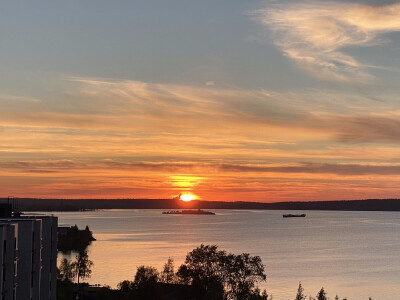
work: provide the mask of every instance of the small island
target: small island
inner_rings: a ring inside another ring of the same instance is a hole
[[[179,210],[165,211],[161,213],[170,215],[169,214],[190,215],[215,215],[215,213],[213,212],[199,209],[197,210],[185,210],[177,211]]]
[[[97,240],[93,237],[93,233],[92,233],[87,225],[84,230],[79,229],[77,225],[69,227],[61,226],[58,228],[58,241],[57,246],[59,251],[66,254],[70,253],[72,251],[77,252],[81,252],[85,250],[91,243],[91,242]]]

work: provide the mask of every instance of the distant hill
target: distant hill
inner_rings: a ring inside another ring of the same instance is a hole
[[[14,202],[20,211],[72,211],[102,209],[186,209],[254,209],[277,210],[330,210],[353,211],[400,211],[400,199],[375,199],[359,200],[337,201],[320,201],[298,202],[286,202],[268,203],[239,201],[231,202],[194,200],[189,202],[185,202],[175,199],[47,199],[25,198],[15,198]],[[7,198],[0,198],[1,203],[7,202]]]

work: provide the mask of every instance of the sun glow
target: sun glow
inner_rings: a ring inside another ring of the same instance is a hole
[[[181,195],[180,198],[182,201],[188,202],[195,199],[195,197],[193,195],[189,194],[183,194],[185,195]]]
[[[203,177],[193,176],[174,175],[169,177],[170,181],[170,183],[174,186],[181,188],[192,188],[198,185],[203,182]]]

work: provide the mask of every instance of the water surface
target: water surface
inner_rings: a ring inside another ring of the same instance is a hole
[[[59,217],[59,224],[89,226],[97,240],[89,247],[89,256],[94,262],[92,277],[87,282],[105,284],[116,287],[117,283],[126,279],[133,280],[138,265],[150,265],[160,270],[169,257],[174,258],[176,269],[184,260],[186,253],[201,244],[217,244],[222,249],[238,254],[244,252],[260,256],[266,267],[267,283],[260,285],[278,300],[294,299],[300,280],[307,294],[314,296],[323,285],[332,300],[336,294],[349,300],[367,299],[371,295],[373,299],[388,300],[394,299],[394,295],[400,295],[400,234],[400,213],[392,212],[350,212],[306,211],[307,218],[281,218],[286,211],[250,210],[214,210],[217,215],[161,215],[162,210],[106,210],[102,211],[56,213]]]

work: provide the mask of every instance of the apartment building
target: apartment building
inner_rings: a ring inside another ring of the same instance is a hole
[[[0,223],[0,299],[7,300],[12,300],[16,299],[16,286],[17,264],[17,260],[16,255],[17,245],[18,225],[5,223]]]
[[[58,222],[58,218],[53,216],[25,216],[14,217],[4,216],[0,218],[0,242],[2,246],[0,254],[0,259],[2,259],[0,266],[0,279],[3,284],[0,295],[0,300],[56,300],[57,229]]]

